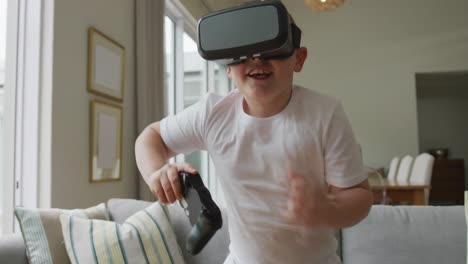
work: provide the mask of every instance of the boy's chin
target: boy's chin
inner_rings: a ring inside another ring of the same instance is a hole
[[[254,86],[256,87],[251,87],[246,91],[244,91],[243,95],[252,99],[256,100],[256,101],[261,103],[265,102],[270,102],[274,97],[278,96],[278,91],[270,87]]]

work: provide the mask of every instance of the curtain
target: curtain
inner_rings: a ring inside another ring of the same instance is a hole
[[[165,71],[164,66],[164,23],[165,7],[164,0],[136,0],[136,10],[135,8],[136,25],[136,77],[137,133],[139,135],[145,127],[153,122],[158,121],[164,117],[164,75]],[[141,175],[139,173],[139,199],[150,201],[156,200],[146,184]]]

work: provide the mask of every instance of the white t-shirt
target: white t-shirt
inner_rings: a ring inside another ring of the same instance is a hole
[[[340,103],[329,97],[299,86],[294,86],[292,96],[286,108],[274,116],[266,118],[256,118],[245,113],[242,106],[243,97],[236,89],[223,97],[212,94],[207,95],[203,100],[174,116],[167,117],[161,121],[161,136],[168,147],[177,153],[189,153],[195,150],[207,150],[215,163],[216,173],[225,197],[227,210],[230,239],[230,263],[244,264],[283,263],[311,263],[332,264],[341,263],[336,253],[337,242],[334,236],[335,230],[326,228],[310,229],[292,224],[286,220],[282,214],[287,209],[288,189],[289,184],[287,175],[289,166],[315,184],[321,184],[325,189],[328,184],[339,187],[350,187],[362,182],[367,176],[363,168],[360,152],[348,120]]]

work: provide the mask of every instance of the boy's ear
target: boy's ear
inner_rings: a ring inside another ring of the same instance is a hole
[[[296,72],[300,72],[301,71],[307,57],[308,53],[307,48],[303,47],[297,49],[295,54],[296,58],[296,64],[294,68],[295,73]]]
[[[229,78],[232,79],[231,76],[231,66],[228,66],[227,69],[227,73]]]

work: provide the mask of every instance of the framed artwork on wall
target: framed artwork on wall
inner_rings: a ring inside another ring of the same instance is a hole
[[[89,177],[89,181],[94,182],[115,181],[121,179],[122,169],[122,155],[123,121],[123,114],[122,107],[120,106],[110,104],[96,100],[92,100],[91,105],[90,144]]]
[[[116,100],[120,102],[123,101],[125,76],[125,48],[120,44],[93,27],[89,27],[88,32],[88,51],[87,88],[89,92],[111,99]]]

